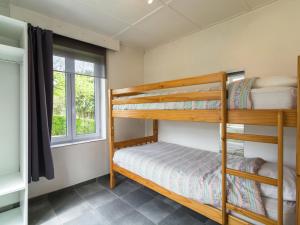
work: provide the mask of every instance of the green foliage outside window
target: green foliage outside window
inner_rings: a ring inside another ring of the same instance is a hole
[[[75,78],[75,97],[76,119],[76,134],[91,134],[96,132],[95,115],[95,78],[86,76],[76,75]],[[66,136],[67,134],[66,106],[66,84],[65,73],[61,72],[54,71],[54,98],[53,111],[52,132],[52,136]]]

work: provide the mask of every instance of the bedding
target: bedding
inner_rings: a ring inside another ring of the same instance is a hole
[[[221,154],[182,146],[163,142],[156,143],[133,147],[131,147],[116,151],[113,160],[115,164],[132,172],[142,177],[150,180],[163,187],[176,193],[191,199],[220,208],[221,206]],[[233,176],[228,176],[227,182],[228,192],[228,201],[240,207],[246,208],[257,213],[265,215],[265,211],[259,187],[254,181],[248,180]],[[261,158],[244,158],[232,155],[228,157],[228,167],[252,173],[256,173],[264,162]]]
[[[237,88],[238,85],[231,87],[229,84],[229,88],[228,109],[233,109],[292,109],[296,108],[297,88],[291,87],[279,87],[252,89],[250,88],[252,84],[250,83],[254,81],[250,81],[243,84],[247,86],[246,88],[242,85]],[[220,108],[220,101],[187,101],[185,102],[174,102],[156,103],[134,104],[114,105],[112,109],[117,110],[170,110],[174,109],[181,110],[213,109]],[[156,92],[149,94],[144,94],[136,96],[137,97],[152,96],[164,94],[179,93],[173,90],[172,92]],[[194,89],[194,91],[205,91],[202,89]]]
[[[256,80],[253,87],[255,88],[274,87],[297,87],[297,76],[266,76],[268,77],[263,77],[256,79]]]
[[[283,190],[283,196],[284,200],[289,201],[296,201],[296,174],[295,170],[285,166],[284,169]],[[277,164],[275,163],[268,162],[264,164],[263,164],[259,171],[258,172],[259,175],[265,176],[273,178],[277,178],[278,174],[277,168]],[[277,197],[277,187],[269,185],[263,184],[261,184],[261,191],[263,196],[276,199]]]
[[[296,224],[296,203],[294,202],[288,201],[284,201],[283,204],[283,224],[286,225],[292,225]],[[268,217],[274,220],[277,220],[278,213],[277,212],[277,203],[278,203],[277,199],[263,197],[263,203],[265,208],[266,214]],[[257,225],[264,225],[261,223],[256,221],[237,213],[233,212],[231,214],[252,224]]]
[[[255,109],[275,109],[273,108],[282,109],[292,109],[296,108],[297,94],[297,88],[291,87],[269,87],[265,88],[253,89],[251,91],[251,96],[254,110]]]

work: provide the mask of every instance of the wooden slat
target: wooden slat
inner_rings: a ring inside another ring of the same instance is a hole
[[[278,110],[271,110],[273,109],[267,110],[262,110],[256,109],[254,110],[230,110],[228,116],[228,123],[238,124],[253,125],[278,126],[277,125],[277,116]],[[297,111],[293,109],[289,110],[282,110],[284,113],[284,126],[287,127],[294,127],[296,126],[297,116]]]
[[[110,88],[108,91],[108,122],[109,140],[109,147],[110,155],[109,153],[110,163],[110,188],[114,188],[116,183],[115,176],[112,166],[113,165],[114,147],[114,119],[112,115],[112,95],[112,91]]]
[[[114,145],[115,149],[118,149],[128,147],[140,145],[145,144],[152,142],[154,142],[155,138],[152,136],[146,136],[148,137],[137,138],[129,140],[122,141],[118,142],[115,142]]]
[[[266,184],[276,186],[278,185],[277,179],[269,178],[270,177],[261,176],[254,174],[237,170],[228,168],[227,167],[226,172],[227,174],[240,177],[243,178],[252,180],[257,181],[257,182]]]
[[[227,195],[226,169],[227,165],[227,142],[226,138],[227,128],[227,104],[226,87],[227,77],[225,74],[222,78],[222,82],[221,83],[222,87],[221,92],[221,131],[222,151],[222,224],[228,224],[228,217],[226,209]]]
[[[142,85],[137,86],[128,88],[118,89],[113,90],[113,95],[116,96],[122,96],[131,94],[134,95],[142,92],[161,89],[180,87],[189,86],[195,85],[212,83],[221,82],[222,76],[226,73],[222,72],[218,72],[220,73],[215,73],[207,75],[192,77],[175,80],[148,84]]]
[[[284,158],[283,151],[283,112],[278,112],[278,124],[277,128],[278,144],[278,165],[277,163],[278,169],[278,190],[278,203],[277,207],[278,211],[278,217],[277,222],[278,220],[278,225],[283,225],[283,156]]]
[[[128,118],[147,119],[170,120],[195,121],[202,122],[206,122],[221,123],[220,110],[113,110],[113,117]],[[257,125],[273,126],[277,126],[277,114],[278,110],[228,110],[228,123],[236,124]],[[283,110],[284,116],[284,127],[296,127],[297,115],[297,110]]]
[[[151,103],[172,102],[194,101],[207,100],[220,100],[221,96],[221,92],[219,91],[204,91],[202,92],[178,93],[165,95],[151,96],[142,97],[130,98],[123,98],[115,99],[112,101],[113,105],[132,104]]]
[[[262,143],[266,143],[277,144],[278,140],[278,138],[274,136],[258,135],[253,134],[249,134],[231,133],[227,133],[227,139],[231,139],[245,141],[258,142]]]
[[[229,203],[226,204],[227,208],[228,209],[234,211],[252,219],[260,222],[267,225],[276,225],[277,223],[276,221],[264,216],[250,211],[239,207]]]
[[[167,120],[185,121],[214,122],[221,122],[220,114],[220,110],[113,110],[113,117],[128,118],[148,119]]]
[[[115,171],[141,184],[173,200],[178,203],[187,207],[193,210],[198,213],[202,214],[210,219],[220,223],[222,222],[222,214],[221,210],[218,209],[208,205],[202,204],[198,202],[184,197],[166,189],[151,181],[142,177],[114,164],[113,166],[114,170]],[[229,225],[251,225],[251,224],[238,218],[231,215],[229,215],[228,222]]]

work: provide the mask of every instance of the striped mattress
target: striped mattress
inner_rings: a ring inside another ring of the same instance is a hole
[[[222,198],[221,187],[221,154],[182,146],[163,142],[149,144],[140,146],[126,148],[116,151],[113,160],[115,164],[132,172],[184,197],[195,200],[204,204],[208,204],[218,208],[221,207]],[[245,208],[260,214],[265,215],[265,211],[259,188],[254,181],[246,180],[241,178],[228,175],[227,179],[228,195],[229,202],[241,207]],[[261,158],[245,158],[233,155],[228,157],[228,167],[252,173],[256,173],[264,162]]]

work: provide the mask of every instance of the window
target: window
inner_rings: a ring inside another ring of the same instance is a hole
[[[105,102],[105,81],[104,77],[105,71],[105,66],[103,58],[92,56],[81,51],[75,51],[64,47],[56,46],[54,48],[53,65],[54,87],[53,110],[52,133],[52,144],[57,144],[94,139],[104,138],[105,123],[103,114],[105,114],[104,104]]]
[[[240,156],[244,156],[244,143],[243,141],[227,139],[227,150],[228,154],[238,155]],[[243,79],[244,79],[245,75],[245,72],[243,71],[238,71],[236,72],[228,73],[228,83],[229,83]],[[244,125],[242,124],[227,124],[227,132],[238,133],[244,133]],[[221,125],[220,127],[220,133],[221,131]],[[220,151],[222,150],[220,146]]]

